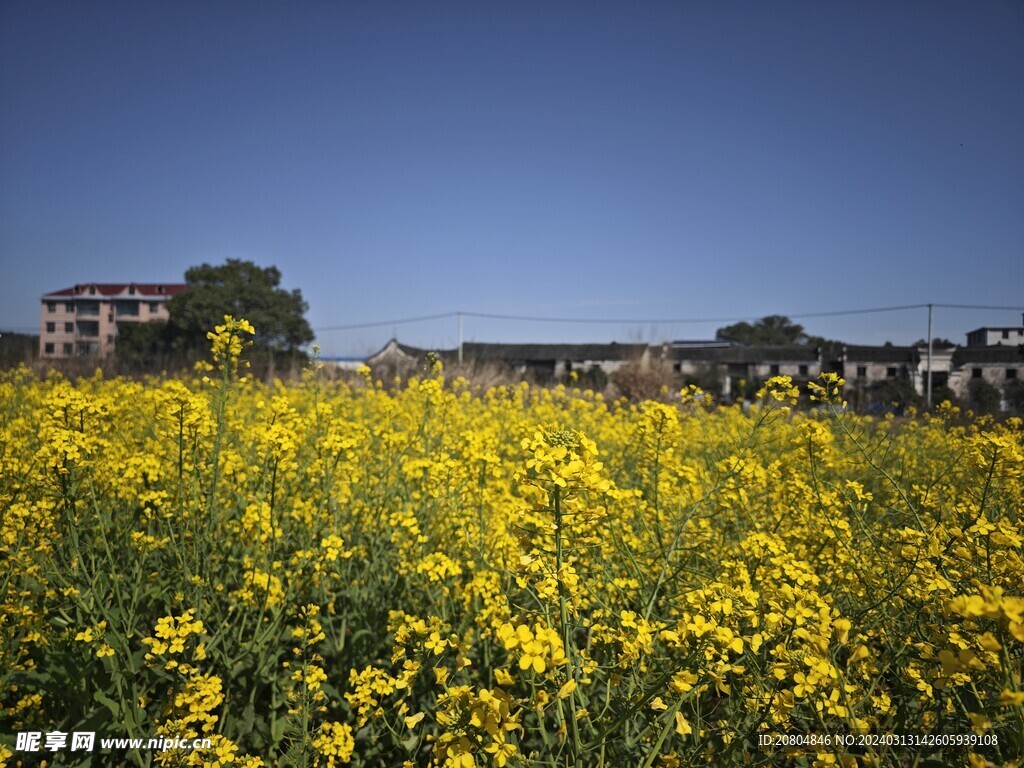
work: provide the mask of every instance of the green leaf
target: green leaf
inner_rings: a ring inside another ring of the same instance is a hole
[[[278,744],[283,738],[288,724],[286,719],[282,719],[274,715],[271,721],[271,739],[274,744]]]
[[[103,691],[97,690],[94,694],[94,700],[104,705],[113,714],[114,718],[119,720],[121,716],[121,712],[120,705]]]
[[[244,709],[238,725],[238,735],[243,736],[249,734],[253,729],[255,718],[255,706],[250,702]]]

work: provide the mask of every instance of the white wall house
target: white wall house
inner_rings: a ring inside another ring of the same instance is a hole
[[[1013,346],[1024,344],[1024,327],[1020,326],[1013,327],[983,327],[967,333],[967,347],[1000,346],[1004,345]]]

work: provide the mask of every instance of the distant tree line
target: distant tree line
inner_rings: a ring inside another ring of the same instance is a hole
[[[0,369],[4,370],[16,367],[21,364],[28,363],[35,358],[39,345],[39,336],[21,333],[4,332],[0,334]]]

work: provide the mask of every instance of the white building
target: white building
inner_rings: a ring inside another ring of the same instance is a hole
[[[1024,344],[1024,326],[1014,327],[983,327],[967,333],[967,347],[1000,346],[1004,345],[1015,346]]]

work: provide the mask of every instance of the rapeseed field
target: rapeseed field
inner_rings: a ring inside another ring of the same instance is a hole
[[[1023,458],[1021,421],[977,418],[951,407],[902,419],[857,417],[842,408],[842,379],[826,374],[812,390],[815,409],[796,408],[799,391],[786,377],[773,378],[751,408],[719,407],[692,387],[667,402],[609,402],[591,391],[521,385],[480,391],[436,367],[394,389],[362,373],[353,383],[328,382],[313,369],[300,383],[269,387],[244,374],[244,348],[252,326],[228,317],[211,335],[212,361],[192,378],[69,380],[15,371],[0,381],[0,765],[252,766],[536,766],[565,767],[1017,765],[1024,750]],[[210,738],[203,749],[46,750],[49,735],[81,732],[127,737]],[[43,736],[35,753],[16,748],[15,733]]]

